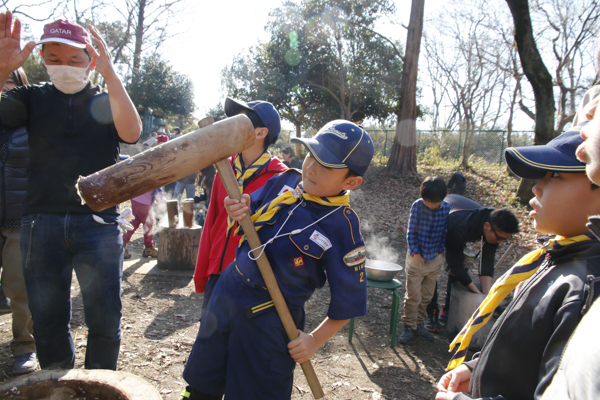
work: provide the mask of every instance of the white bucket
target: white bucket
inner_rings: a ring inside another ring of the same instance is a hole
[[[447,331],[452,336],[458,334],[471,317],[475,311],[484,300],[487,295],[474,293],[470,291],[457,281],[452,286],[452,292],[450,302],[450,307],[447,325]],[[488,323],[481,327],[472,337],[469,348],[474,351],[480,350],[483,346],[495,322],[495,318],[492,316]]]

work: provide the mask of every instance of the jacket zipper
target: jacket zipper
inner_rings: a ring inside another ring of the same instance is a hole
[[[69,96],[69,130],[72,130],[73,126],[72,119],[72,96]]]
[[[2,214],[0,220],[1,226],[5,226],[7,212],[6,201],[6,187],[5,164],[6,160],[2,156],[2,149],[0,145],[0,155],[2,163],[0,172],[1,184]],[[6,144],[8,151],[8,144],[9,140]]]

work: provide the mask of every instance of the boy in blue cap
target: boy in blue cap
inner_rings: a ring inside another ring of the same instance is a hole
[[[255,143],[230,159],[241,192],[249,194],[261,188],[270,178],[285,171],[287,167],[277,158],[272,156],[268,150],[269,146],[275,143],[280,133],[280,117],[278,112],[271,103],[260,100],[254,100],[247,103],[231,98],[226,98],[224,110],[227,116],[231,117],[243,113],[250,119],[254,127],[256,136]],[[212,186],[211,196],[200,242],[194,276],[195,288],[197,293],[204,292],[201,319],[211,295],[212,290],[222,272],[235,258],[235,250],[241,238],[235,234],[236,222],[229,219],[223,205],[223,201],[227,195],[225,188],[217,173]]]
[[[372,141],[364,129],[348,121],[336,120],[324,126],[313,139],[291,139],[303,143],[309,153],[303,163],[302,172],[292,169],[269,180],[264,187],[250,196],[243,194],[241,202],[227,198],[224,205],[232,219],[240,221],[250,207],[253,213],[252,218],[266,253],[300,334],[298,338],[289,342],[266,288],[247,241],[243,240],[236,252],[236,260],[223,272],[214,289],[183,375],[189,385],[183,393],[183,399],[219,399],[224,395],[233,399],[290,399],[295,363],[308,361],[315,352],[349,320],[366,314],[367,287],[365,270],[366,250],[360,231],[359,218],[349,206],[349,192],[360,185],[374,153]],[[316,288],[322,288],[328,278],[331,296],[327,318],[310,334],[302,332],[305,320],[304,305]]]
[[[586,228],[587,216],[600,213],[600,190],[585,176],[585,165],[576,159],[576,148],[583,142],[578,131],[571,131],[563,134],[544,145],[506,149],[505,155],[508,166],[518,176],[529,179],[541,179],[533,188],[534,197],[530,202],[535,229],[542,234],[556,235],[541,248],[526,255],[520,260],[496,282],[479,308],[451,345],[458,349],[447,368],[451,370],[440,379],[436,399],[496,398],[540,398],[556,373],[563,349],[575,328],[594,300],[593,282],[600,276],[600,244]],[[487,323],[495,308],[514,287],[518,287],[513,300],[496,322],[482,350],[474,360],[463,364],[471,336],[483,325]]]

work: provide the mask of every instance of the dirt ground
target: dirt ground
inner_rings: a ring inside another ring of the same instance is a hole
[[[410,344],[391,347],[390,318],[392,299],[390,291],[368,288],[368,316],[357,319],[352,343],[348,342],[348,324],[313,356],[313,364],[328,399],[433,399],[435,395],[435,384],[444,371],[450,356],[448,349],[449,341],[444,330],[430,343],[415,337]],[[125,270],[123,280],[123,337],[118,368],[144,378],[154,385],[166,400],[178,399],[185,385],[182,372],[199,327],[199,318],[202,295],[195,294],[191,273],[186,276],[155,275],[138,273],[138,264],[134,264]],[[361,217],[362,230],[369,250],[369,258],[393,261],[403,264],[406,250],[405,229],[411,204],[418,196],[420,182],[417,178],[397,179],[384,177],[380,169],[374,168],[362,188],[352,194],[352,205]],[[517,182],[506,175],[502,168],[478,168],[476,173],[465,173],[468,181],[467,195],[483,204],[497,207],[508,206]],[[86,345],[86,332],[81,299],[77,282],[73,280],[72,332],[76,348],[76,368],[82,368]],[[0,314],[0,382],[11,378],[12,358],[9,345],[11,337],[11,316]],[[514,211],[522,218],[524,231],[514,242],[517,246],[500,269],[501,273],[535,244],[535,236],[527,219],[525,208],[513,206]],[[325,318],[329,297],[328,287],[315,293],[307,305],[307,331],[311,331]],[[292,399],[311,399],[312,395],[299,367],[296,369]],[[437,166],[433,167],[421,166],[422,176],[438,174],[447,180],[452,172],[451,167]],[[141,234],[136,233],[129,249],[141,253],[142,245]],[[445,293],[446,274],[442,273],[438,281],[441,299]],[[400,273],[397,277],[402,283],[399,293],[402,300],[404,294],[404,274]],[[503,254],[508,245],[503,242],[497,254]],[[472,264],[471,276],[476,276],[476,263]],[[397,335],[403,329],[398,316]],[[400,317],[403,311],[401,300]]]

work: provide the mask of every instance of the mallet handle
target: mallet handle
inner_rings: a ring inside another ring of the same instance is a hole
[[[299,336],[298,330],[291,315],[269,262],[264,252],[257,250],[253,250],[254,257],[258,257],[257,264],[282,323],[290,341],[293,340]],[[221,180],[227,192],[229,197],[239,201],[242,195],[230,164],[226,158],[214,164]],[[324,393],[310,360],[300,364],[305,375],[312,392],[315,399],[320,399],[324,397]],[[243,229],[250,247],[255,249],[261,247],[261,242],[248,211],[246,215],[239,223]]]

